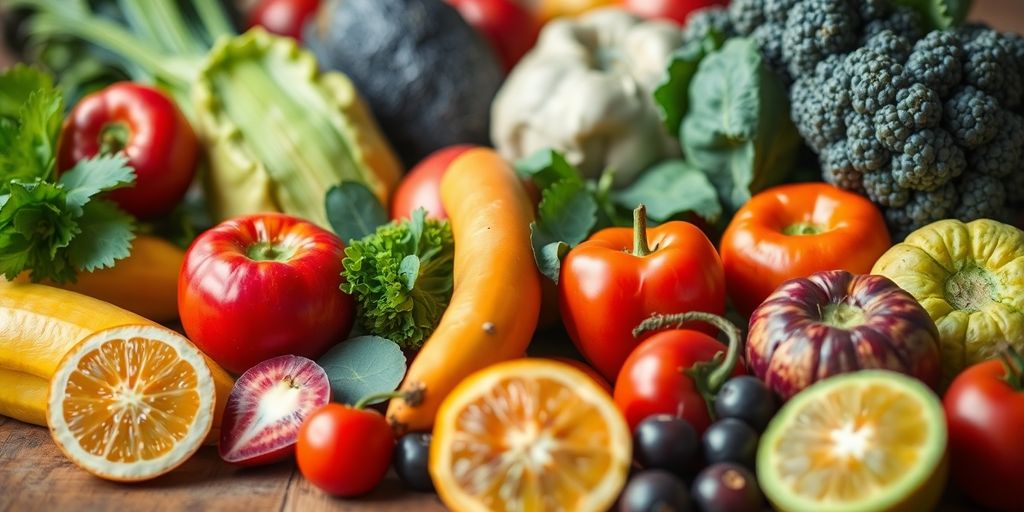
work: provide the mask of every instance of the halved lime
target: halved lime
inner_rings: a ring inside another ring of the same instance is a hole
[[[920,381],[894,372],[870,370],[836,376],[813,385],[791,399],[770,423],[760,442],[757,461],[758,479],[767,497],[778,510],[789,512],[835,512],[924,511],[933,509],[940,498],[948,470],[946,461],[947,429],[942,406],[937,396]]]

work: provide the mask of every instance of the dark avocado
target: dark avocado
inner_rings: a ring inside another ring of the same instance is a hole
[[[466,23],[457,11],[441,0],[332,0],[325,3],[305,29],[304,41],[317,57],[322,68],[344,72],[355,84],[408,169],[434,150],[457,143],[489,144],[489,106],[503,79],[503,73],[496,54],[482,37]]]

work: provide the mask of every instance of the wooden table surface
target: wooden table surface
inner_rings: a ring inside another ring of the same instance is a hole
[[[390,474],[374,492],[357,500],[332,499],[310,485],[299,473],[292,461],[250,470],[235,468],[221,462],[214,448],[205,446],[191,459],[178,469],[153,481],[139,484],[118,484],[95,478],[68,462],[52,442],[47,429],[0,417],[0,512],[47,511],[148,511],[205,510],[259,512],[264,510],[310,512],[324,511],[367,511],[428,512],[445,510],[435,495],[413,493],[405,490],[394,475]],[[972,18],[983,20],[1000,29],[1024,33],[1024,0],[976,0]],[[941,510],[945,512],[978,511],[978,507],[965,504],[958,497],[950,496]],[[11,63],[10,57],[0,47],[0,69]]]

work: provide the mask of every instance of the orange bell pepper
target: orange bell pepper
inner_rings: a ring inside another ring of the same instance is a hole
[[[723,262],[729,295],[738,311],[747,316],[783,282],[827,270],[844,270],[857,274],[870,273],[873,264],[891,245],[889,233],[882,215],[868,199],[823,183],[805,183],[779,186],[757,194],[738,211],[723,235],[720,252]]]

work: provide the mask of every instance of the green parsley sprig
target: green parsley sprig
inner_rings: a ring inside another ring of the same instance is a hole
[[[0,74],[0,273],[9,280],[28,270],[33,281],[47,280],[61,283],[75,280],[76,273],[114,266],[116,260],[129,256],[134,227],[133,218],[119,209],[115,204],[98,196],[107,191],[134,184],[135,174],[124,155],[105,155],[79,161],[73,168],[57,177],[56,168],[57,144],[64,107],[62,96],[54,87],[51,77],[36,69],[19,65]]]

